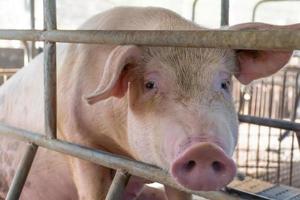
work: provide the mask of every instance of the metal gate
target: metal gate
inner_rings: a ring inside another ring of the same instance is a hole
[[[217,31],[213,30],[193,31],[106,31],[80,30],[74,31],[56,30],[56,17],[55,0],[44,0],[44,14],[45,30],[0,30],[0,39],[13,40],[40,41],[44,41],[45,45],[44,51],[45,83],[45,110],[46,136],[17,128],[8,126],[4,124],[0,124],[0,132],[1,136],[12,137],[29,143],[24,156],[19,165],[7,196],[7,200],[18,199],[34,158],[39,146],[62,153],[77,157],[103,166],[117,170],[106,199],[119,199],[126,182],[130,175],[138,176],[176,188],[183,191],[199,195],[209,199],[221,200],[228,199],[239,199],[224,192],[205,192],[191,191],[186,189],[174,182],[167,172],[155,166],[121,157],[120,156],[56,139],[56,53],[55,42],[80,43],[95,43],[100,44],[104,43],[115,44],[129,44],[157,46],[197,47],[218,48],[264,49],[300,49],[300,30],[288,30],[250,31],[245,30],[241,31]],[[243,115],[239,115],[239,121],[272,127],[280,128],[292,131],[300,131],[300,124],[291,121],[256,117]],[[229,5],[228,1],[222,5]]]

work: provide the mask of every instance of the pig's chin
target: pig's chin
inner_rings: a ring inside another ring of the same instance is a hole
[[[219,190],[232,181],[236,173],[236,166],[234,162],[225,152],[221,144],[215,142],[201,141],[194,141],[192,142],[185,142],[178,146],[182,148],[180,148],[175,155],[170,165],[170,172],[175,181],[186,188],[193,190],[208,191]]]

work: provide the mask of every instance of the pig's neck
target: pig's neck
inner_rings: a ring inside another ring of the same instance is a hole
[[[104,115],[103,121],[101,123],[103,127],[104,125],[104,130],[109,130],[103,134],[108,136],[114,141],[116,145],[120,146],[123,151],[119,153],[124,153],[131,156],[131,157],[135,157],[132,152],[129,145],[128,140],[127,116],[128,110],[128,105],[127,98],[126,96],[120,99],[118,98],[111,98],[105,102],[103,103],[105,104],[109,104],[109,106],[105,106],[104,109],[103,115]]]
[[[89,140],[96,148],[98,147],[108,151],[114,153],[130,157],[135,158],[135,157],[131,152],[128,142],[127,135],[127,98],[123,97],[125,98],[120,99],[116,98],[110,98],[106,100],[97,103],[93,105],[84,105],[80,106],[78,113],[74,113],[77,118],[77,124],[81,124],[77,127],[79,133],[86,135],[85,140]]]

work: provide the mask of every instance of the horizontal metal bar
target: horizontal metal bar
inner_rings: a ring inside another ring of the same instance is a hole
[[[253,116],[243,115],[239,115],[239,121],[258,125],[266,126],[276,128],[284,129],[294,131],[300,131],[300,123],[291,122],[291,121],[282,120],[266,118],[257,117]]]
[[[16,173],[13,179],[12,183],[10,187],[7,195],[6,200],[18,200],[20,196],[27,177],[30,170],[35,156],[38,148],[38,146],[34,144],[28,144],[27,148],[26,149],[25,154],[20,163],[16,171]]]
[[[0,67],[0,76],[3,76],[12,75],[18,71],[20,69],[15,68],[11,68],[7,69],[3,68]]]
[[[161,169],[155,166],[125,158],[125,157],[94,149],[71,143],[63,141],[56,139],[49,139],[42,135],[28,131],[12,127],[0,123],[0,135],[14,138],[19,140],[26,141],[33,143],[38,145],[58,152],[63,153],[83,159],[106,167],[114,169],[122,169],[133,175],[139,176],[151,181],[158,182],[180,190],[198,195],[209,199],[216,200],[234,200],[239,198],[229,195],[223,192],[203,192],[187,190],[173,181],[173,180],[167,171]]]
[[[130,30],[125,31],[91,30],[59,30],[55,31],[7,30],[0,30],[0,39],[13,40],[49,41],[54,42],[79,43],[93,43],[126,44],[131,44],[153,46],[171,46],[192,47],[215,48],[250,49],[263,49],[286,50],[300,49],[300,30],[295,30],[282,29],[278,30],[243,30],[239,31],[235,30],[209,30],[187,31],[169,31],[165,30],[155,31],[146,30],[142,31]]]
[[[113,181],[110,187],[107,195],[105,200],[120,200],[122,199],[122,195],[127,184],[129,180],[130,176],[127,172],[121,169],[118,169],[114,177]]]

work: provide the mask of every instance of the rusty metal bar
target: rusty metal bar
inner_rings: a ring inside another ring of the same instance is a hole
[[[18,200],[20,196],[24,185],[32,164],[38,148],[38,146],[34,144],[28,144],[27,148],[26,149],[25,154],[20,163],[17,169],[11,185],[7,195],[6,200]]]
[[[224,26],[230,25],[229,24],[229,10],[230,4],[229,0],[221,0],[221,24],[219,25]]]
[[[11,127],[0,123],[0,135],[14,138],[19,140],[26,141],[33,143],[51,150],[66,154],[80,158],[103,166],[117,170],[122,169],[133,175],[137,176],[142,177],[148,180],[161,183],[177,189],[183,191],[198,195],[209,199],[220,200],[236,200],[240,198],[235,197],[224,192],[207,192],[193,191],[185,189],[181,186],[174,182],[171,176],[169,176],[168,172],[159,168],[155,166],[125,158],[125,157],[102,151],[67,142],[62,141],[57,139],[49,139],[43,135],[20,129]]]
[[[56,138],[56,107],[57,109],[56,102],[56,44],[52,42],[45,41],[44,50],[44,92],[45,114],[45,131],[46,135],[50,138]],[[44,28],[49,31],[55,30],[57,26],[56,21],[56,0],[44,0]]]
[[[108,192],[107,196],[106,196],[105,200],[120,200],[122,199],[122,195],[129,180],[130,176],[125,170],[119,169],[118,169],[115,175],[112,183]]]
[[[299,0],[262,0],[258,2],[257,2],[254,7],[253,9],[252,16],[252,22],[254,22],[256,18],[256,13],[259,6],[265,3],[272,2],[299,2]]]
[[[34,40],[43,41],[47,40],[53,42],[80,43],[88,43],[95,44],[99,43],[122,44],[132,44],[152,46],[169,46],[192,47],[215,48],[251,49],[256,49],[260,50],[264,49],[283,50],[300,49],[300,30],[280,29],[275,30],[213,30],[181,31],[172,31],[162,30],[158,31],[146,30],[141,31],[133,30],[121,30],[117,31],[101,30],[66,30],[46,31],[14,30],[0,30],[0,39],[13,40]]]

